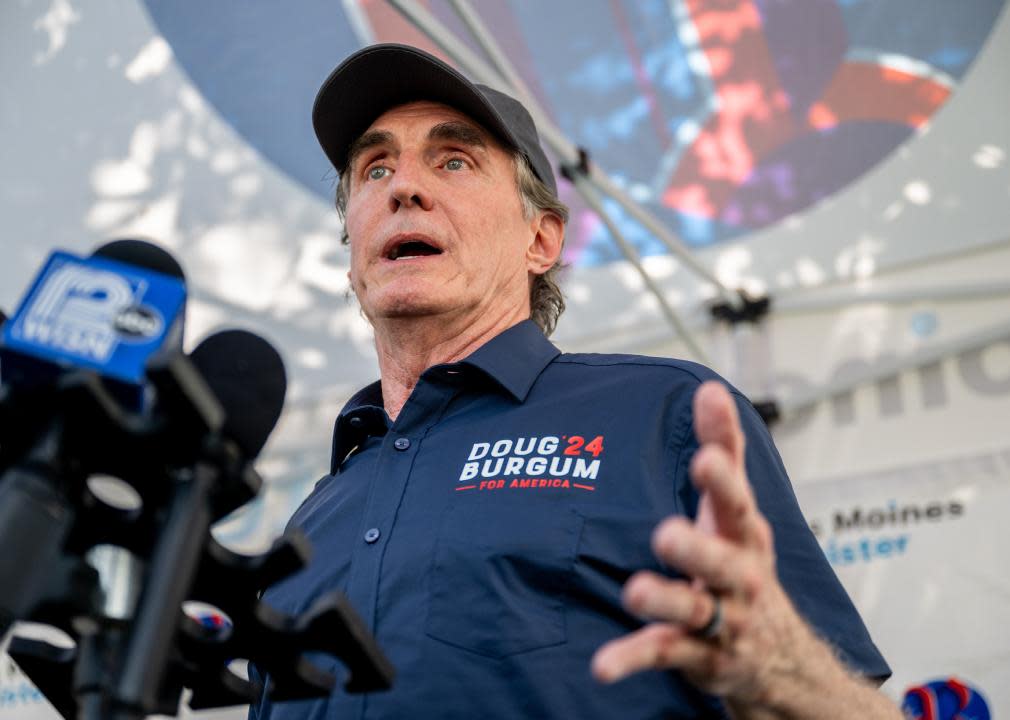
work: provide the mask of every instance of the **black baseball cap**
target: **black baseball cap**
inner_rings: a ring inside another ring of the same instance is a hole
[[[348,57],[329,75],[317,94],[312,113],[313,126],[321,146],[338,172],[343,173],[346,168],[350,146],[382,114],[393,107],[420,100],[439,102],[462,112],[484,127],[508,147],[519,150],[525,155],[538,178],[557,196],[557,185],[551,166],[541,146],[534,122],[526,108],[516,99],[486,86],[470,82],[459,72],[434,56],[415,47],[398,44],[380,44],[367,47]]]

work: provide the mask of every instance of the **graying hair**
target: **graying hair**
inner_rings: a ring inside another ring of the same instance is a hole
[[[536,175],[525,155],[516,150],[512,154],[517,189],[526,219],[531,220],[539,212],[548,212],[554,214],[567,226],[569,210]],[[530,289],[531,318],[548,337],[553,332],[560,316],[565,308],[565,301],[559,285],[559,274],[564,266],[560,259],[544,273],[534,276]],[[342,221],[346,219],[347,203],[350,191],[351,173],[346,171],[340,175],[335,195],[335,206]],[[345,222],[341,237],[341,244],[350,244]]]

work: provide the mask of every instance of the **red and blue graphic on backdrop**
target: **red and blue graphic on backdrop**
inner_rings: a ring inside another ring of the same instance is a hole
[[[743,236],[802,211],[858,180],[930,120],[965,76],[1003,8],[1004,0],[695,0],[569,0],[541,3],[516,0],[472,2],[539,100],[563,131],[694,247]],[[260,153],[316,193],[330,197],[334,178],[311,135],[309,112],[316,89],[335,63],[368,42],[407,42],[434,51],[433,45],[382,0],[305,0],[293,8],[283,3],[145,2],[180,63],[212,104]],[[562,188],[577,212],[569,234],[569,261],[593,266],[619,257],[603,226]],[[662,253],[666,248],[618,211],[622,229],[643,255]],[[429,0],[423,4],[462,38],[469,38],[446,0]]]
[[[984,697],[975,689],[955,678],[937,680],[907,689],[902,704],[902,712],[911,720],[990,720],[991,715]]]

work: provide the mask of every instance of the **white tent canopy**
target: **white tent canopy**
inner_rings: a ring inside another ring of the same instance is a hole
[[[641,203],[686,251],[678,257],[605,195],[603,204],[629,242],[655,293],[566,181],[561,190],[577,210],[569,235],[568,306],[554,339],[562,349],[691,356],[660,303],[665,302],[715,367],[757,398],[775,398],[785,414],[773,431],[808,517],[896,672],[886,688],[897,700],[910,685],[959,674],[983,692],[993,710],[1010,708],[1008,577],[1000,570],[1010,537],[999,514],[1009,498],[1010,452],[1005,430],[1010,400],[1010,88],[1010,14],[995,0],[958,12],[992,19],[964,48],[957,73],[909,55],[906,47],[859,47],[876,35],[853,25],[856,10],[873,2],[822,3],[848,23],[834,76],[878,67],[880,77],[914,77],[946,92],[927,116],[839,187],[791,212],[778,207],[774,222],[755,221],[764,164],[736,183],[720,214],[701,223],[672,171],[669,185],[648,185],[637,166],[613,167],[635,144],[612,128],[641,127],[676,104],[660,92],[669,46],[640,39],[646,12],[667,12],[694,88],[715,81],[702,20],[688,12],[706,3],[672,3],[579,3],[584,19],[560,2],[543,11],[570,16],[578,31],[557,40],[572,66],[547,73],[554,56],[513,55],[517,33],[537,26],[524,3],[473,3],[477,18],[495,24],[504,51],[533,98],[589,98],[611,74],[621,106],[573,108],[544,102],[556,127],[555,150],[585,146],[605,183]],[[59,248],[85,254],[112,237],[149,237],[168,247],[186,269],[189,288],[187,347],[218,327],[246,327],[266,336],[282,351],[289,374],[288,407],[258,466],[270,484],[264,498],[218,529],[219,537],[238,548],[262,549],[326,467],[333,418],[347,396],[377,376],[369,329],[347,292],[347,252],[339,245],[340,223],[328,199],[335,179],[312,140],[308,119],[312,93],[338,58],[368,40],[430,41],[382,1],[305,2],[304,17],[281,20],[270,2],[243,4],[241,25],[225,36],[211,32],[238,18],[200,3],[91,2],[27,0],[0,8],[0,58],[6,72],[0,107],[5,162],[0,165],[0,201],[8,236],[0,269],[0,307],[11,312],[49,251]],[[772,306],[761,333],[740,328],[735,340],[710,318],[709,303],[720,292],[693,263],[728,288],[770,297]],[[573,66],[586,47],[608,48],[615,38],[638,38],[640,65]],[[32,698],[6,703],[0,696],[0,718],[48,717]],[[625,8],[630,30],[605,26],[595,38],[592,18],[611,17],[603,6]],[[437,20],[462,37],[467,30],[447,2],[431,2]],[[685,140],[665,157],[685,168],[695,146]],[[274,33],[305,32],[269,46],[256,34],[275,22]],[[204,47],[216,47],[217,73],[201,70]],[[715,92],[706,111],[718,119],[729,101]],[[495,64],[469,38],[462,45],[491,69]],[[806,136],[798,132],[781,151],[798,152]],[[813,108],[842,108],[827,91]],[[737,8],[748,18],[762,4],[740,0]],[[23,681],[0,675],[0,692]],[[261,66],[239,72],[250,57],[263,57]],[[203,24],[187,22],[195,11],[209,14]],[[640,89],[625,98],[617,80]],[[676,131],[704,133],[704,121]],[[734,201],[745,219],[732,226]],[[775,18],[760,17],[770,37]]]

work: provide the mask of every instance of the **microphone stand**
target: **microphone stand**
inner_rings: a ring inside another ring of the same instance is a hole
[[[67,720],[138,720],[154,713],[175,715],[184,686],[191,688],[190,708],[201,709],[252,702],[263,690],[228,670],[229,660],[242,657],[257,664],[271,681],[265,691],[277,700],[319,697],[332,692],[336,678],[311,664],[303,655],[317,650],[340,658],[351,673],[345,690],[362,693],[390,687],[394,671],[345,598],[338,593],[324,597],[306,612],[291,618],[261,603],[262,589],[302,568],[308,562],[308,544],[299,533],[287,534],[262,556],[240,556],[221,547],[210,534],[211,524],[255,497],[262,482],[236,444],[220,434],[224,411],[188,358],[179,353],[148,371],[158,399],[153,412],[141,414],[125,411],[94,374],[79,371],[63,377],[54,391],[0,394],[0,469],[0,493],[28,498],[18,508],[45,508],[51,512],[6,511],[0,502],[0,537],[18,538],[30,528],[32,539],[50,534],[46,552],[56,555],[55,574],[38,576],[49,563],[0,565],[0,588],[18,588],[1,608],[12,619],[34,620],[61,628],[77,641],[76,651],[64,651],[45,642],[13,636],[9,649],[11,656]],[[86,478],[99,473],[121,478],[139,494],[144,504],[136,511],[118,511],[100,503],[87,489]],[[182,612],[186,599],[212,603],[233,621],[227,632],[210,632]],[[24,468],[37,469],[37,454],[18,452],[25,447],[45,447],[51,472],[31,474],[30,489],[23,480]],[[58,442],[45,433],[37,443],[40,428],[58,427]]]
[[[190,590],[211,524],[210,500],[215,474],[203,464],[198,464],[194,471],[176,481],[162,532],[155,545],[144,591],[127,644],[123,668],[115,686],[115,696],[120,703],[135,708],[153,707],[157,701],[160,684],[171,654],[180,609]],[[145,717],[141,714],[120,716],[115,720],[132,720]]]

